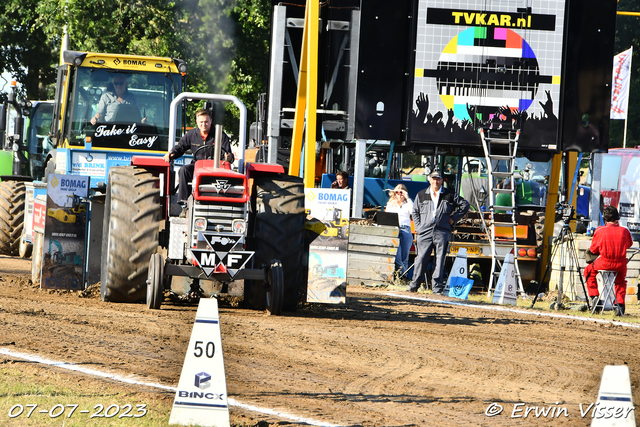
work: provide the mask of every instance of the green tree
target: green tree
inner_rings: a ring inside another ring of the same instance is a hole
[[[57,61],[57,53],[53,41],[49,39],[38,22],[38,14],[35,9],[39,2],[38,0],[4,0],[0,5],[0,64],[2,64],[2,73],[7,72],[21,84],[21,95],[33,100],[46,99],[52,97],[52,90],[47,91],[47,86],[55,81],[55,65]]]
[[[129,1],[119,0],[85,0],[81,1],[39,0],[37,8],[39,22],[50,39],[59,42],[62,38],[64,29],[67,28],[69,35],[69,46],[70,50],[161,56],[171,56],[177,54],[174,27],[176,9],[175,3],[162,0]]]
[[[266,92],[269,64],[269,39],[271,2],[264,0],[201,0],[190,2],[181,2],[178,7],[179,15],[176,28],[180,34],[180,49],[189,66],[188,89],[197,92],[207,92],[236,95],[247,106],[249,123],[255,119],[255,105],[260,93]],[[226,112],[224,121],[230,129],[237,129],[238,111],[230,106]]]
[[[232,15],[236,24],[236,53],[231,64],[231,72],[229,76],[229,91],[244,101],[248,109],[251,120],[255,120],[255,107],[260,93],[267,92],[269,65],[270,28],[271,22],[271,2],[263,0],[239,0]]]
[[[263,0],[147,0],[143,1],[107,0],[6,0],[4,5],[0,6],[2,29],[0,33],[0,57],[5,65],[3,69],[12,73],[26,87],[30,97],[34,97],[32,87],[48,88],[51,96],[55,79],[55,72],[65,28],[69,35],[69,50],[175,57],[185,60],[188,66],[187,90],[195,92],[230,93],[242,100],[247,105],[249,122],[254,119],[256,101],[260,93],[266,92],[269,66],[269,42],[271,1]],[[230,108],[224,123],[235,130],[238,117],[237,110]]]

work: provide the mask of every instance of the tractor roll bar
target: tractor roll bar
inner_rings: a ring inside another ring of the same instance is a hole
[[[176,130],[176,119],[179,104],[186,99],[205,100],[233,102],[240,111],[240,125],[238,137],[240,148],[239,152],[238,167],[239,173],[244,173],[244,159],[246,143],[246,129],[247,115],[246,106],[236,96],[230,95],[210,94],[187,92],[181,92],[171,103],[170,112],[169,135],[169,152],[175,146]]]

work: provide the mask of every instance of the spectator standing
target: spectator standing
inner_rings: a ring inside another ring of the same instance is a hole
[[[395,259],[395,267],[401,276],[408,270],[409,264],[409,254],[413,241],[413,236],[411,230],[411,213],[413,209],[413,203],[408,194],[407,189],[404,184],[398,184],[392,191],[388,202],[385,208],[386,212],[398,213],[399,229],[399,244]]]
[[[469,208],[469,203],[453,191],[443,187],[443,177],[440,170],[436,170],[429,175],[430,186],[417,194],[413,206],[412,215],[417,236],[417,253],[412,280],[407,290],[411,292],[417,292],[431,259],[432,249],[435,253],[435,264],[432,279],[432,289],[434,294],[442,294],[444,287],[443,273],[446,253],[451,236],[452,226],[466,214]]]

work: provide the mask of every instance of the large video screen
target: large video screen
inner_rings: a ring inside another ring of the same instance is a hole
[[[565,13],[565,1],[523,1],[501,0],[496,1],[423,0],[419,2],[412,108],[413,112],[410,118],[410,138],[412,142],[442,144],[479,145],[478,129],[521,130],[520,147],[528,149],[545,151],[557,151]]]

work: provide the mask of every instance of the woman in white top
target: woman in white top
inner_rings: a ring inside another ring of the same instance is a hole
[[[404,184],[398,184],[391,192],[390,197],[385,209],[386,212],[393,212],[397,213],[400,227],[399,238],[400,241],[395,260],[395,266],[401,275],[405,273],[409,266],[409,254],[413,241],[413,237],[411,231],[411,219],[410,215],[413,209],[413,203],[408,194],[407,189]]]

